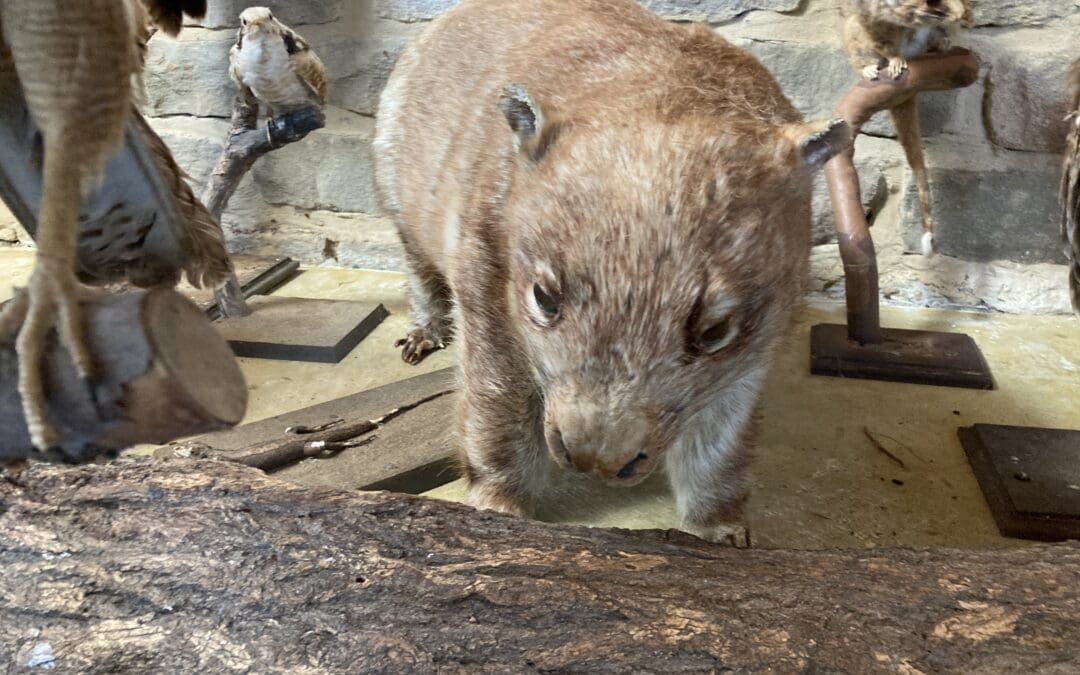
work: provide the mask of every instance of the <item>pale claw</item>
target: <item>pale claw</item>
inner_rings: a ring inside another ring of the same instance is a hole
[[[889,58],[887,69],[888,74],[895,80],[901,77],[908,66],[907,61],[901,57]]]
[[[402,359],[411,365],[418,364],[429,352],[446,347],[444,340],[432,332],[429,328],[415,327],[409,331],[406,337],[395,342],[395,347],[402,348]]]
[[[745,525],[738,523],[727,523],[711,526],[700,526],[684,523],[680,529],[701,539],[714,543],[743,549],[752,547],[749,529]]]
[[[868,65],[862,69],[862,74],[865,79],[873,81],[878,79],[880,73],[879,68],[875,65]]]

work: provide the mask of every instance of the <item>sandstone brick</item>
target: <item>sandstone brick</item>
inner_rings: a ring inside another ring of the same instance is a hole
[[[1020,31],[1010,35],[981,40],[977,43],[980,54],[989,67],[986,113],[989,137],[992,142],[1005,148],[1033,151],[1060,152],[1066,132],[1065,75],[1076,54],[1062,48],[1071,39],[1077,44],[1077,30],[1040,29]]]
[[[641,4],[664,18],[682,21],[701,21],[713,23],[727,21],[752,10],[793,11],[799,7],[801,0],[638,0]]]
[[[1038,26],[1071,16],[1080,15],[1080,0],[972,0],[972,7],[977,26]]]
[[[984,148],[945,142],[928,143],[927,153],[935,228],[936,249],[946,255],[972,261],[1008,260],[1023,263],[1061,263],[1065,260],[1059,232],[1057,194],[1060,160],[1058,155],[1011,152],[993,153]],[[918,250],[921,231],[917,194],[912,175],[908,170],[905,174],[901,212],[905,249],[913,252]]]
[[[330,23],[341,16],[343,0],[209,0],[206,16],[195,24],[209,28],[237,28],[239,24],[238,16],[247,7],[256,5],[269,7],[276,17],[284,23],[292,27],[308,24]]]

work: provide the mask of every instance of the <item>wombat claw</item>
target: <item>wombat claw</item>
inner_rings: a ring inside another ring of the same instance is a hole
[[[403,338],[395,342],[395,346],[402,349],[402,359],[411,365],[415,365],[421,362],[427,353],[446,347],[444,341],[434,336],[429,330],[422,328],[414,328]]]
[[[701,539],[717,544],[740,549],[746,549],[751,547],[751,538],[749,528],[740,524],[724,524],[713,526],[688,526],[684,525],[683,530]]]

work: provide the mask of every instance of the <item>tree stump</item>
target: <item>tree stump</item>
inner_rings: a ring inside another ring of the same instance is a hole
[[[58,423],[65,440],[52,459],[67,461],[87,461],[103,450],[119,449],[140,443],[163,443],[179,437],[226,428],[240,422],[246,409],[247,387],[230,349],[198,308],[172,289],[111,294],[89,291],[81,303],[85,334],[97,369],[98,382],[91,388],[79,380],[70,357],[53,336],[44,363],[50,418]],[[0,461],[18,460],[35,454],[26,427],[17,386],[18,365],[13,344],[0,344]]]
[[[1074,672],[1080,656],[1080,546],[1063,545],[980,551],[902,550],[811,552],[725,549],[674,532],[601,530],[546,524],[409,496],[303,489],[228,462],[127,460],[103,466],[62,467],[35,465],[0,489],[0,664],[52,666],[58,672],[280,673],[620,671],[923,672]]]

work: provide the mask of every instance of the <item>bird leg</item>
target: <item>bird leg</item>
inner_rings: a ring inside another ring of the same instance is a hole
[[[59,444],[62,439],[47,417],[46,399],[41,364],[49,331],[55,329],[61,342],[71,357],[79,377],[90,385],[94,371],[92,357],[84,338],[79,307],[79,285],[75,275],[76,223],[81,197],[81,166],[64,153],[62,144],[56,142],[58,134],[46,133],[42,198],[37,245],[38,255],[30,284],[23,292],[25,299],[15,303],[13,313],[25,305],[25,314],[16,342],[19,365],[19,390],[31,439],[38,450],[47,450]]]

